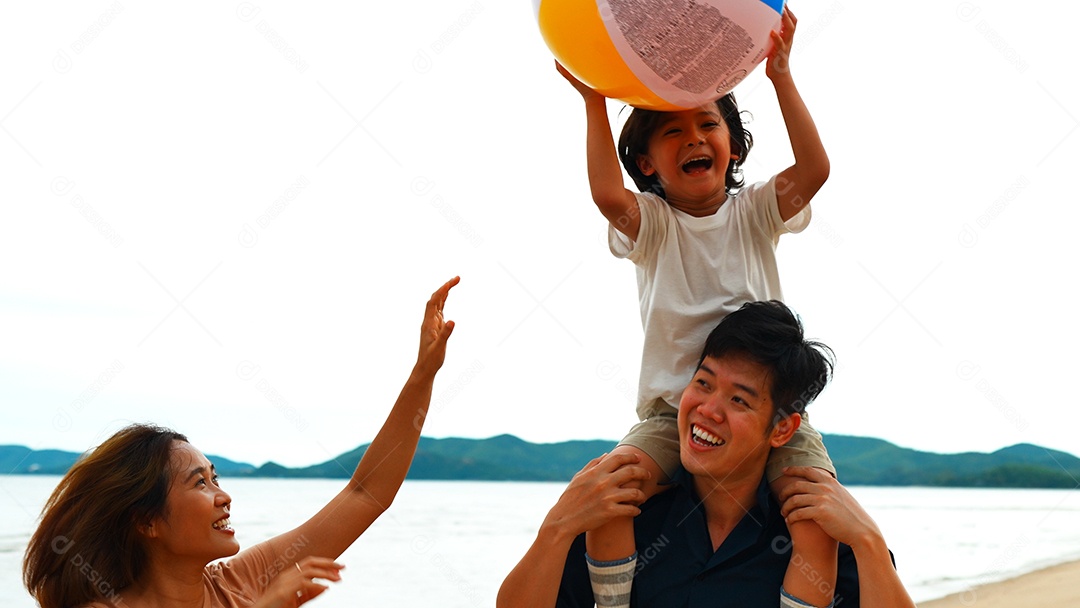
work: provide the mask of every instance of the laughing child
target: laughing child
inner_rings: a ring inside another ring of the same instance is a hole
[[[605,98],[557,66],[584,99],[586,109],[588,173],[593,200],[609,223],[609,245],[614,256],[628,259],[636,265],[644,338],[637,404],[639,421],[613,451],[633,453],[652,474],[642,489],[648,497],[656,494],[681,464],[676,417],[682,391],[692,377],[701,343],[719,320],[748,301],[782,299],[775,250],[780,234],[801,232],[810,221],[809,202],[828,178],[830,164],[814,123],[794,83],[787,63],[797,19],[785,8],[780,32],[772,32],[773,47],[765,71],[775,90],[796,161],[766,181],[742,188],[741,168],[752,145],[752,137],[744,128],[732,94],[700,108],[674,112],[633,109],[615,146],[610,131]],[[794,556],[779,591],[782,606],[829,606],[835,581],[837,543],[810,520],[790,525]],[[628,607],[636,559],[632,518],[619,518],[586,534],[586,545],[597,605]],[[836,473],[819,436],[804,420],[789,444],[772,450],[766,476],[774,494],[794,480],[781,473],[785,466],[812,466]],[[724,438],[694,427],[688,440],[710,448],[723,449]],[[624,188],[620,161],[641,192]],[[723,429],[726,423],[719,420],[714,428]]]

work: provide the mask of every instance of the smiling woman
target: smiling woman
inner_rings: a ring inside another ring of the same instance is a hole
[[[43,508],[42,519],[29,544],[24,559],[23,582],[42,608],[168,606],[291,608],[301,605],[328,589],[313,579],[339,580],[341,565],[334,562],[391,504],[409,469],[429,405],[434,378],[441,367],[454,322],[442,318],[446,296],[459,279],[453,278],[434,292],[427,304],[416,364],[383,426],[369,446],[347,486],[313,517],[294,529],[241,552],[230,523],[231,498],[220,485],[214,465],[180,433],[152,425],[131,425],[119,431],[75,464],[60,482]]]

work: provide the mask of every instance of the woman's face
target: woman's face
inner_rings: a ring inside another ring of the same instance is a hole
[[[176,441],[173,445],[170,461],[171,481],[164,514],[152,521],[147,530],[151,545],[169,559],[190,559],[207,563],[215,559],[231,556],[239,552],[239,545],[229,521],[231,498],[220,486],[213,466],[201,452],[186,442]]]

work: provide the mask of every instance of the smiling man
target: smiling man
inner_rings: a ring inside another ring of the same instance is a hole
[[[799,567],[792,555],[787,523],[812,519],[840,543],[835,587],[826,577],[819,579],[838,606],[869,605],[915,607],[897,577],[880,532],[872,520],[830,474],[811,468],[790,468],[787,473],[803,479],[786,488],[779,500],[770,493],[764,474],[770,449],[784,445],[799,426],[807,405],[820,393],[832,374],[831,351],[825,345],[805,340],[799,320],[782,302],[751,302],[728,316],[710,333],[694,377],[682,394],[678,416],[682,469],[669,489],[636,508],[644,495],[633,484],[648,477],[628,453],[595,459],[576,475],[546,518],[533,545],[501,586],[497,606],[593,606],[593,596],[586,564],[583,533],[615,517],[635,515],[635,538],[639,557],[631,595],[631,606],[695,607],[700,606],[807,606],[782,590],[789,563]],[[792,569],[813,582],[815,574],[809,567]]]

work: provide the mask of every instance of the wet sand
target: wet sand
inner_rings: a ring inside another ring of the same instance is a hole
[[[1049,606],[1080,606],[1080,560],[1047,568],[1004,581],[986,584],[966,591],[939,599],[919,603],[919,608],[1003,608],[1007,606],[1013,608],[1045,608]]]

